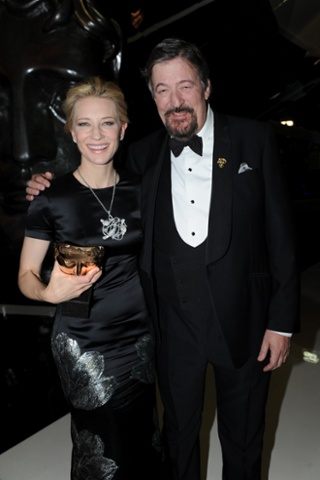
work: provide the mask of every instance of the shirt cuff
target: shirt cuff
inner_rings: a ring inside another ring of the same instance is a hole
[[[282,335],[287,337],[291,337],[292,335],[292,333],[285,332],[281,332],[268,329],[271,331],[280,335]]]

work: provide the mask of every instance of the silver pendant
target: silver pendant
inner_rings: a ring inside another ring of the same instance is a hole
[[[127,226],[125,220],[126,219],[121,219],[118,217],[114,217],[110,214],[107,215],[109,215],[108,219],[104,220],[105,219],[100,219],[100,220],[102,224],[102,231],[103,235],[102,237],[104,240],[110,238],[116,240],[122,240],[123,237],[127,230]]]

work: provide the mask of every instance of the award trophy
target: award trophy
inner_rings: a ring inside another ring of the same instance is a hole
[[[60,268],[64,273],[72,275],[84,275],[96,266],[100,266],[104,255],[104,246],[80,246],[67,243],[57,242],[54,247],[54,256],[58,263]],[[88,318],[90,313],[90,304],[92,293],[92,287],[84,292],[78,297],[66,302],[62,302],[62,311],[63,315],[77,317]]]

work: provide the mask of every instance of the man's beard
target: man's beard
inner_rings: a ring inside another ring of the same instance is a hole
[[[180,107],[168,110],[165,114],[166,119],[165,126],[170,136],[172,136],[182,142],[188,141],[192,136],[196,134],[198,127],[197,117],[195,112],[193,108],[189,107]],[[190,121],[187,124],[185,120],[174,119],[169,115],[172,113],[178,113],[181,112],[185,112],[190,113],[191,117]]]

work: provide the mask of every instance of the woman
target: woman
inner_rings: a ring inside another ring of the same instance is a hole
[[[73,449],[71,479],[76,480],[126,480],[133,478],[150,480],[160,478],[159,459],[161,455],[157,425],[153,363],[153,345],[150,333],[150,321],[139,279],[137,259],[142,241],[140,218],[140,186],[138,177],[116,168],[113,161],[128,124],[127,109],[123,94],[117,85],[94,77],[69,89],[64,106],[66,117],[66,130],[70,132],[81,154],[80,165],[76,170],[53,181],[52,186],[30,204],[21,254],[18,284],[23,294],[29,298],[58,305],[52,333],[52,351],[71,412]],[[67,249],[65,244],[83,247],[99,247],[104,253],[101,268],[84,261],[76,275],[67,259],[60,257],[58,247]],[[49,247],[55,241],[57,255],[48,284],[41,279],[41,268]]]

